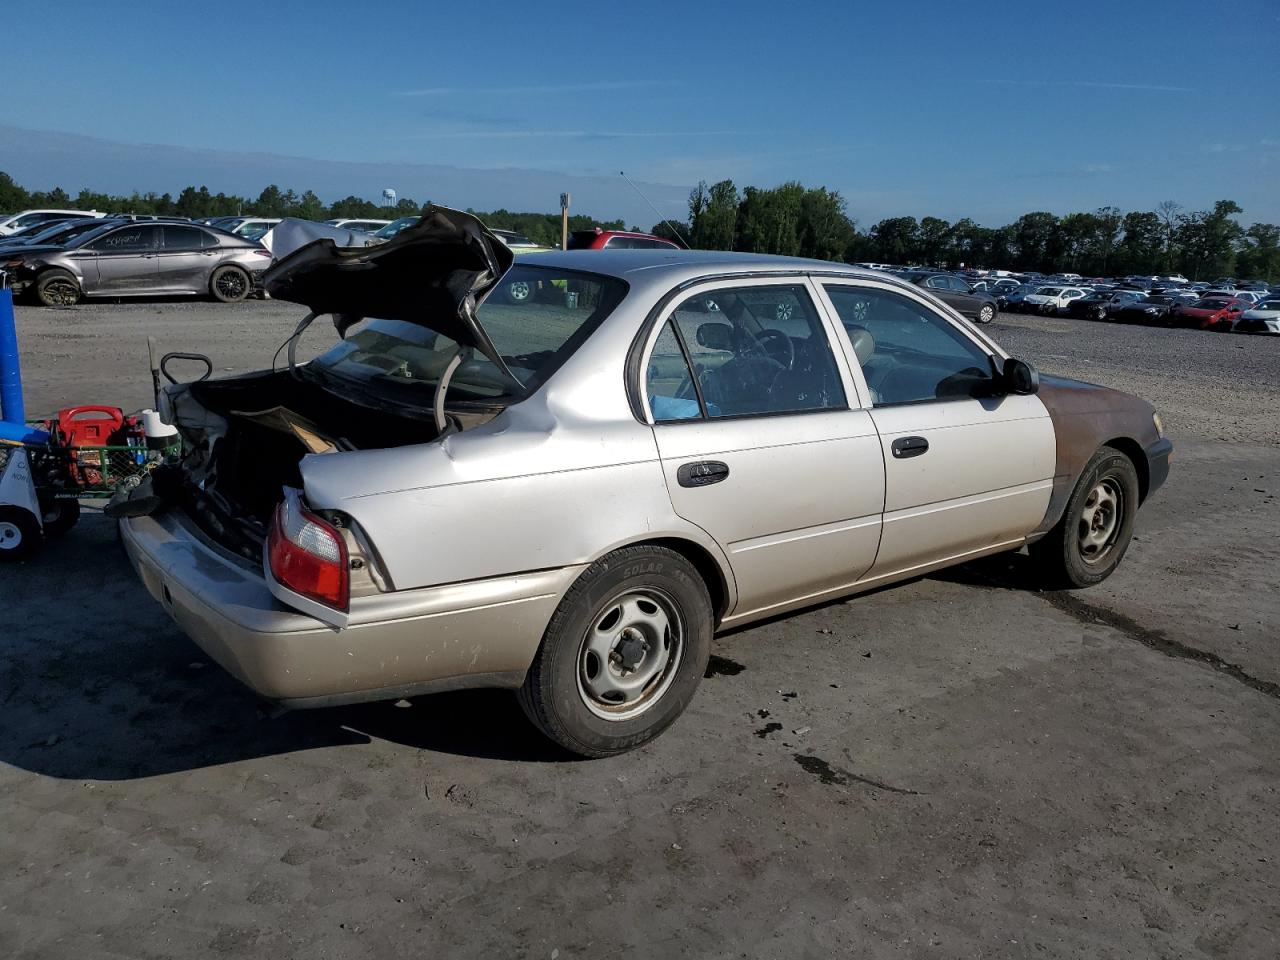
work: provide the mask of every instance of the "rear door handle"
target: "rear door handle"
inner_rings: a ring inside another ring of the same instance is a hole
[[[926,438],[918,436],[908,436],[895,439],[891,445],[892,455],[898,459],[903,459],[918,456],[928,452],[929,444]]]
[[[680,486],[685,487],[701,487],[720,482],[729,476],[729,465],[719,461],[702,461],[683,464],[678,468],[677,479]]]

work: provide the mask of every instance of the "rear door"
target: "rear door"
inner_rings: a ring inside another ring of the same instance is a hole
[[[157,290],[165,292],[207,292],[209,276],[219,251],[212,235],[196,227],[178,224],[166,224],[163,228],[162,242],[157,257]]]
[[[121,294],[138,293],[154,289],[157,275],[157,256],[160,240],[161,226],[150,223],[134,223],[116,229],[94,240],[86,252],[92,253],[93,265],[84,265],[85,292],[91,294]],[[96,276],[96,281],[90,284],[91,270]]]
[[[884,468],[875,426],[859,400],[848,366],[832,347],[834,330],[815,305],[815,289],[803,278],[736,281],[698,287],[674,303],[650,337],[644,366],[643,393],[675,512],[706,530],[726,550],[740,597],[727,622],[835,592],[852,585],[872,567],[878,545],[884,492]]]
[[[881,544],[869,579],[887,577],[1017,543],[1038,526],[1047,510],[1055,464],[1055,434],[1044,404],[1035,396],[993,396],[993,352],[982,340],[914,295],[886,286],[826,280],[822,288],[852,343],[862,343],[856,354],[872,401],[871,414],[882,443],[886,488]]]

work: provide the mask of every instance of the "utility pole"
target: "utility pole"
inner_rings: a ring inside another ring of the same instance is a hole
[[[570,194],[566,192],[560,195],[561,215],[561,247],[562,251],[567,249],[569,211],[571,199]]]

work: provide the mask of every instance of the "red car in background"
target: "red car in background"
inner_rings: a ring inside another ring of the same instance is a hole
[[[1168,317],[1174,326],[1213,330],[1223,330],[1230,331],[1241,313],[1253,306],[1252,302],[1240,298],[1215,296],[1204,298],[1188,305],[1181,305],[1174,308]]]
[[[595,230],[575,231],[570,234],[568,240],[568,249],[577,250],[655,249],[660,248],[681,249],[678,244],[654,235],[642,233],[622,231],[607,231],[597,228]]]

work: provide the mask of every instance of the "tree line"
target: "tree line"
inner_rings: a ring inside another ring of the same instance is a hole
[[[961,265],[1049,273],[1070,271],[1092,276],[1183,274],[1192,279],[1213,279],[1227,274],[1249,279],[1280,280],[1280,226],[1260,222],[1244,228],[1235,218],[1244,211],[1233,200],[1218,200],[1210,210],[1188,211],[1175,201],[1162,202],[1154,211],[1124,211],[1112,206],[1060,216],[1041,211],[1027,213],[1003,227],[985,227],[966,217],[954,222],[935,217],[889,217],[860,231],[839,192],[788,182],[773,188],[745,187],[740,191],[730,179],[709,186],[701,182],[690,194],[688,221],[677,225],[656,224],[652,232],[675,239],[677,234],[694,248],[732,250],[858,262],[877,262],[957,268]]]
[[[966,217],[954,222],[935,217],[889,217],[861,231],[838,191],[806,187],[794,180],[772,188],[749,186],[740,189],[729,179],[710,185],[701,182],[690,194],[687,222],[657,224],[650,231],[700,248],[788,255],[849,262],[881,262],[945,267],[976,266],[1048,273],[1070,271],[1092,276],[1182,273],[1194,280],[1229,275],[1250,279],[1280,280],[1280,226],[1259,222],[1245,228],[1235,219],[1244,211],[1232,200],[1219,200],[1210,210],[1188,211],[1172,200],[1160,204],[1154,211],[1124,211],[1112,206],[1060,216],[1041,211],[1027,213],[1003,227],[985,227]],[[206,186],[187,186],[177,194],[137,193],[126,196],[82,190],[74,197],[59,187],[46,191],[28,191],[0,171],[0,212],[36,207],[69,208],[192,218],[239,215],[324,220],[334,218],[392,218],[420,214],[425,205],[404,197],[391,207],[352,195],[327,204],[309,189],[299,193],[270,184],[255,198],[210,192]],[[557,213],[523,213],[501,210],[486,212],[470,210],[491,226],[515,230],[545,246],[559,245],[560,219]],[[623,220],[602,221],[577,213],[570,218],[570,230],[625,229]]]
[[[73,196],[60,187],[47,191],[27,191],[4,172],[0,172],[0,211],[14,212],[30,208],[64,208],[199,219],[218,216],[293,217],[316,221],[339,218],[384,219],[420,215],[427,206],[409,198],[400,198],[395,205],[381,205],[356,196],[348,196],[326,205],[311,189],[300,193],[271,184],[255,198],[210,192],[206,186],[187,186],[176,195],[152,192],[115,195],[85,189]],[[503,210],[484,212],[469,210],[491,226],[517,231],[546,246],[559,246],[561,223],[559,214],[519,213]],[[623,220],[603,221],[581,214],[570,216],[570,230],[627,229]]]

